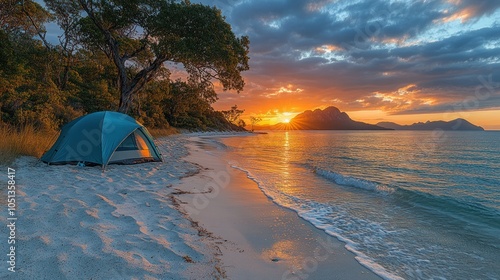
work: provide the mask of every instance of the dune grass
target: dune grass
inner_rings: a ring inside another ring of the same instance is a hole
[[[57,139],[59,132],[51,131],[39,130],[30,125],[25,126],[20,128],[16,128],[4,125],[0,125],[0,165],[6,165],[12,163],[17,157],[25,155],[26,156],[33,156],[39,158],[49,149]],[[149,132],[156,138],[179,133],[176,128],[170,127],[171,128],[157,129],[149,129]]]
[[[155,138],[172,135],[174,134],[178,134],[179,132],[176,128],[172,127],[168,127],[170,128],[148,128],[149,133]]]
[[[34,128],[33,126],[29,125],[19,128],[15,128],[7,126],[0,126],[0,164],[4,165],[12,163],[14,159],[20,156],[32,156],[40,158],[46,150],[47,151],[56,140],[59,132],[51,131],[42,131]]]

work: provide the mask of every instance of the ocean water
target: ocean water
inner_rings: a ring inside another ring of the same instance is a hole
[[[358,261],[385,279],[500,279],[500,132],[388,131],[280,131],[267,134],[219,139],[221,149],[232,151],[225,154],[230,165],[247,173],[248,177],[256,181],[264,193],[278,204],[296,211],[299,216],[347,244],[347,249],[354,252]]]

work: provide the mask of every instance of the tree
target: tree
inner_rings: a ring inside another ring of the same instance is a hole
[[[60,55],[61,60],[59,64],[61,65],[57,81],[58,81],[58,85],[61,90],[65,90],[68,82],[71,69],[74,67],[75,61],[75,55],[78,48],[78,39],[77,29],[79,21],[80,6],[76,1],[45,0],[45,3],[52,13],[53,17],[64,33],[58,37],[59,41],[59,45],[56,47]]]
[[[212,82],[218,78],[224,89],[242,90],[244,83],[240,73],[248,68],[248,38],[236,37],[217,9],[185,2],[162,0],[132,0],[92,1],[46,0],[43,7],[35,1],[0,0],[0,123],[19,127],[25,124],[32,124],[38,128],[56,129],[74,118],[86,113],[120,108],[150,127],[166,127],[170,124],[191,129],[239,129],[236,125],[228,123],[222,113],[213,110],[211,105],[218,99]],[[59,42],[47,39],[44,27],[48,21],[56,22],[64,33],[59,37]],[[168,67],[177,63],[178,68],[185,69],[187,79],[172,81]],[[128,93],[122,90],[129,87]]]
[[[262,121],[262,119],[258,117],[251,116],[250,118],[251,124],[251,130],[254,131],[254,124],[255,126],[258,122]]]
[[[25,1],[0,0],[0,28],[7,33],[15,33],[20,31],[30,35],[38,35],[41,39],[45,39],[45,32],[44,23],[50,19],[50,14],[41,6],[36,2],[27,0]]]
[[[167,62],[182,64],[189,76],[189,82],[195,82],[206,89],[202,92],[214,92],[212,81],[215,79],[220,81],[224,90],[233,89],[240,92],[245,84],[239,72],[248,70],[248,49],[249,41],[247,37],[236,37],[218,9],[198,4],[192,4],[188,1],[142,0],[102,1],[98,0],[78,0],[81,11],[77,13],[71,13],[72,19],[64,22],[77,22],[76,30],[64,28],[66,32],[76,32],[80,45],[96,51],[102,51],[113,61],[117,72],[117,82],[120,98],[118,111],[127,113],[139,91],[149,82],[154,79]],[[63,5],[73,8],[71,0],[46,0],[50,9],[64,11]]]
[[[225,111],[221,111],[222,115],[223,114],[227,121],[231,122],[229,123],[237,124],[237,122],[240,116],[244,111],[245,110],[242,110],[238,109],[237,105],[233,105],[230,110]]]
[[[237,124],[239,127],[244,128],[246,125],[245,121],[241,119],[239,119],[237,123]]]
[[[44,24],[53,17],[37,2],[27,0],[23,1],[0,0],[0,122],[19,127],[25,125],[31,125],[43,129],[57,129],[60,124],[72,119],[79,114],[72,106],[68,106],[69,100],[67,93],[60,92],[54,81],[54,75],[59,66],[56,62],[59,58],[59,54],[56,49],[49,46],[45,38]]]
[[[199,123],[193,115],[192,112],[202,112],[210,108],[210,103],[200,99],[201,93],[199,88],[195,85],[184,82],[178,79],[177,81],[170,83],[168,90],[169,94],[169,98],[164,102],[166,106],[165,113],[167,115],[167,119],[172,125],[193,128],[197,127],[193,123]]]

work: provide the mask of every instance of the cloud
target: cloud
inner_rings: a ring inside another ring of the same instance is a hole
[[[350,1],[344,0],[322,0],[314,1],[292,0],[266,1],[262,0],[233,1],[224,7],[223,13],[237,34],[250,36],[250,71],[243,73],[248,85],[238,98],[228,94],[221,94],[222,105],[226,96],[232,96],[231,102],[238,101],[241,107],[269,110],[279,107],[309,109],[305,106],[339,105],[344,110],[382,109],[395,114],[401,113],[436,112],[446,110],[474,95],[476,88],[483,86],[479,78],[490,77],[490,84],[495,85],[500,81],[500,45],[500,0],[435,0],[417,1],[401,0],[397,1],[367,0]],[[478,100],[477,109],[500,107],[496,88],[487,99]],[[410,94],[398,95],[407,85],[414,85]],[[290,92],[278,90],[289,85],[302,90]],[[206,5],[221,2],[205,0]]]
[[[445,21],[449,21],[459,19],[463,22],[478,18],[485,15],[489,15],[493,14],[496,10],[500,8],[500,2],[496,0],[448,0],[448,2],[454,5],[455,10],[448,16],[442,19]]]

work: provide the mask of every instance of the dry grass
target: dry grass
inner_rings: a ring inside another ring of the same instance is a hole
[[[167,136],[175,134],[178,134],[179,132],[177,129],[173,127],[168,127],[170,128],[164,128],[158,129],[160,128],[154,128],[148,129],[148,130],[153,137],[156,138]]]
[[[6,126],[0,126],[0,164],[9,164],[16,158],[23,155],[29,156],[33,156],[38,158],[42,156],[44,152],[48,150],[56,140],[59,132],[49,131],[41,131],[34,128],[33,126],[28,125],[21,128],[14,128]]]
[[[49,149],[57,139],[59,132],[51,131],[43,131],[35,129],[33,126],[29,125],[19,128],[15,128],[3,125],[0,125],[0,164],[11,164],[15,158],[23,155],[32,156],[39,158]],[[149,129],[149,132],[156,138],[179,133],[176,128],[167,128],[163,129]]]

